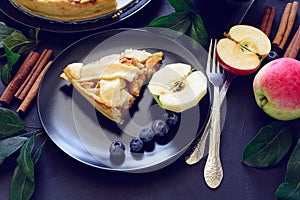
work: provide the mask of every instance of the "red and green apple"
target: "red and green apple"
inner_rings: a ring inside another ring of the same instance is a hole
[[[276,119],[285,121],[300,118],[300,61],[293,58],[278,58],[268,63],[261,68],[255,76],[253,83],[253,88],[255,99],[259,107],[266,113],[270,116]]]

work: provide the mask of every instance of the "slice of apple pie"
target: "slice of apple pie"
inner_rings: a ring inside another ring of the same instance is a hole
[[[93,106],[105,116],[113,121],[122,124],[125,118],[139,93],[142,87],[152,76],[159,68],[163,56],[163,52],[150,53],[144,50],[127,49],[120,54],[114,54],[103,57],[96,61],[87,64],[79,63],[72,63],[65,67],[60,77],[71,83]]]

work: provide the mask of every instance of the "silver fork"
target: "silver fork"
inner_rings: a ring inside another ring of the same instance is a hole
[[[207,160],[204,169],[204,178],[208,186],[212,188],[215,188],[219,186],[223,178],[223,171],[220,158],[220,136],[221,132],[220,123],[220,87],[223,83],[224,71],[223,69],[216,60],[216,48],[217,40],[214,40],[214,44],[211,39],[209,48],[208,57],[206,71],[209,81],[213,84],[213,99],[212,114],[213,114],[212,118],[210,134],[209,143],[209,151]],[[212,59],[210,58],[212,54]]]

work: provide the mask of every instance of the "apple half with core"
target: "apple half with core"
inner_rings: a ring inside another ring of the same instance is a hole
[[[255,76],[253,83],[253,88],[255,99],[259,107],[266,113],[270,116],[276,119],[281,120],[292,120],[300,117],[300,61],[292,58],[278,58],[268,63],[261,68]]]
[[[262,61],[269,53],[271,49],[271,43],[268,37],[259,29],[255,27],[247,25],[235,25],[229,30],[228,34],[225,34],[226,38],[222,38],[222,39],[218,41],[216,51],[218,60],[222,67],[234,74],[241,75],[247,75],[252,73],[256,71],[259,67]]]
[[[148,89],[156,101],[162,108],[175,112],[181,112],[188,109],[193,107],[198,104],[207,91],[207,79],[203,72],[193,69],[190,65],[181,63],[175,63],[167,65],[155,73],[152,77],[148,85]]]

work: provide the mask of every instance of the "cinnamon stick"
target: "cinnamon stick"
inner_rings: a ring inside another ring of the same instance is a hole
[[[31,77],[34,71],[37,66],[37,64],[39,64],[41,60],[41,59],[44,55],[44,51],[43,51],[39,58],[32,69],[29,73],[25,80],[19,88],[17,92],[16,92],[14,96],[17,97],[18,97],[28,82],[28,81]]]
[[[53,51],[51,50],[45,49],[42,53],[39,59],[36,63],[34,67],[26,79],[16,93],[15,96],[16,97],[21,100],[25,100],[24,99],[37,78],[47,63],[50,59],[53,53]]]
[[[297,30],[289,44],[283,56],[284,57],[296,58],[299,52],[300,46],[300,25],[299,25]]]
[[[287,25],[290,12],[292,5],[292,3],[287,3],[281,18],[280,24],[279,25],[278,30],[273,41],[273,44],[275,44],[279,46],[280,43],[282,39],[284,34],[285,34],[286,27]]]
[[[265,33],[269,38],[271,31],[274,21],[276,13],[276,7],[272,6],[271,5],[271,9],[269,17],[267,23],[266,27],[264,33],[265,31]]]
[[[26,77],[34,66],[34,65],[38,59],[40,54],[36,52],[31,51],[26,58],[19,69],[14,77],[10,82],[2,94],[0,98],[0,101],[7,104],[10,104],[12,100],[14,95],[17,91],[18,89],[26,78]]]
[[[266,6],[264,10],[264,12],[261,23],[260,28],[260,30],[264,32],[264,34],[266,29],[267,23],[271,13],[271,8],[272,10],[271,6]]]
[[[17,112],[26,112],[27,109],[36,96],[37,95],[40,84],[43,77],[48,68],[51,66],[52,62],[53,61],[49,61],[38,76],[34,83],[30,89],[24,100],[23,100],[21,104],[17,110]]]
[[[300,4],[296,1],[295,0],[292,4],[292,5],[290,13],[288,20],[288,22],[286,30],[284,35],[280,43],[279,47],[282,49],[283,49],[290,34],[295,21],[298,9],[298,4]]]
[[[278,30],[275,37],[273,41],[273,44],[277,45],[279,49],[283,49],[290,34],[296,17],[298,8],[298,3],[299,2],[295,1],[292,3],[287,3],[280,22]]]

